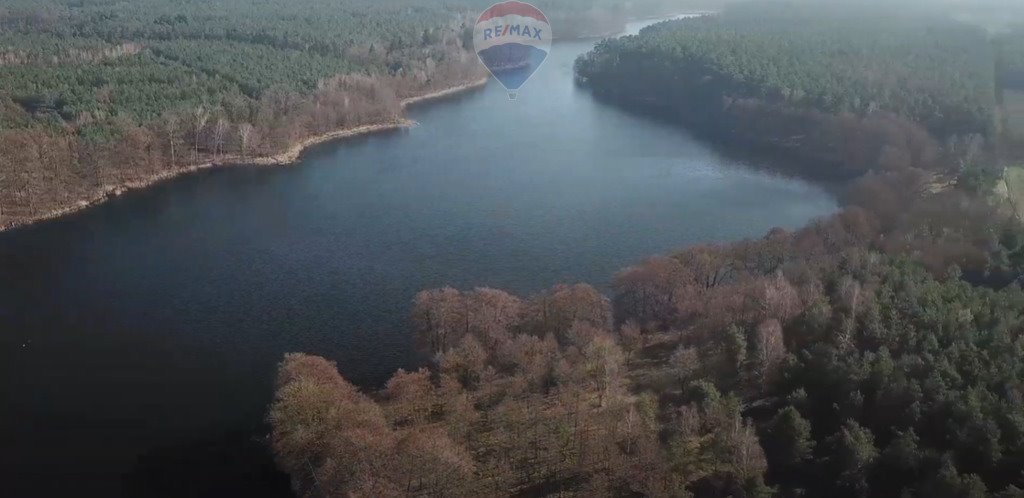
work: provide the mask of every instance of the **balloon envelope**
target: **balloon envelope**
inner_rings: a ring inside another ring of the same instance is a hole
[[[510,92],[518,91],[536,71],[546,58],[551,48],[551,28],[545,15],[537,8],[529,4],[516,1],[509,1],[496,4],[484,11],[479,18],[474,28],[474,48],[481,61],[498,81]]]

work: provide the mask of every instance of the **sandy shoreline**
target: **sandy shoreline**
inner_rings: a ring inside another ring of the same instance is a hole
[[[239,166],[280,166],[294,164],[308,147],[327,142],[414,126],[416,122],[404,117],[387,122],[370,124],[335,130],[303,139],[286,150],[275,155],[256,157],[224,156],[218,160],[166,170],[145,178],[115,185],[104,186],[93,197],[80,200],[71,205],[30,218],[9,223],[0,227],[0,232],[44,221],[59,218],[95,206],[129,191],[143,189],[180,176],[212,168]],[[401,103],[403,109],[415,104],[453,95],[485,86],[489,78],[484,78],[475,81],[405,99]]]

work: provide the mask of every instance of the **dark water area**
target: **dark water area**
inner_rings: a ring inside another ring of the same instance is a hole
[[[835,198],[821,186],[769,172],[758,164],[721,153],[675,126],[600,103],[573,84],[572,61],[594,42],[557,42],[548,60],[512,103],[500,85],[409,110],[419,127],[314,147],[293,168],[227,168],[180,178],[66,218],[0,234],[0,496],[275,496],[287,493],[287,479],[275,472],[260,439],[276,366],[285,352],[308,352],[335,360],[344,377],[369,388],[381,385],[396,368],[419,365],[406,321],[416,291],[447,285],[462,288],[489,286],[526,294],[563,282],[588,282],[605,287],[615,271],[642,258],[696,243],[758,237],[774,226],[794,228],[837,209]]]

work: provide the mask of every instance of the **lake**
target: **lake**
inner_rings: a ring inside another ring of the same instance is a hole
[[[822,186],[770,172],[764,165],[717,150],[674,126],[597,102],[573,83],[572,64],[594,41],[557,42],[548,60],[512,103],[499,85],[408,110],[418,127],[313,147],[293,167],[220,169],[180,178],[59,220],[0,234],[0,407],[0,496],[280,495],[287,492],[287,480],[273,470],[257,437],[272,390],[275,366],[285,352],[308,352],[335,360],[343,376],[369,389],[381,385],[395,369],[419,365],[407,324],[411,301],[418,290],[448,285],[464,289],[487,286],[528,294],[561,282],[588,282],[605,289],[615,271],[647,256],[698,243],[760,236],[774,226],[794,228],[837,209],[836,199]]]

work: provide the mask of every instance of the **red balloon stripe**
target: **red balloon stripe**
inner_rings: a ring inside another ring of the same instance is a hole
[[[531,17],[540,21],[547,23],[548,21],[546,17],[541,11],[529,4],[516,1],[510,1],[494,5],[483,13],[478,20],[477,23],[489,20],[493,18],[509,15],[517,15],[525,17]]]

